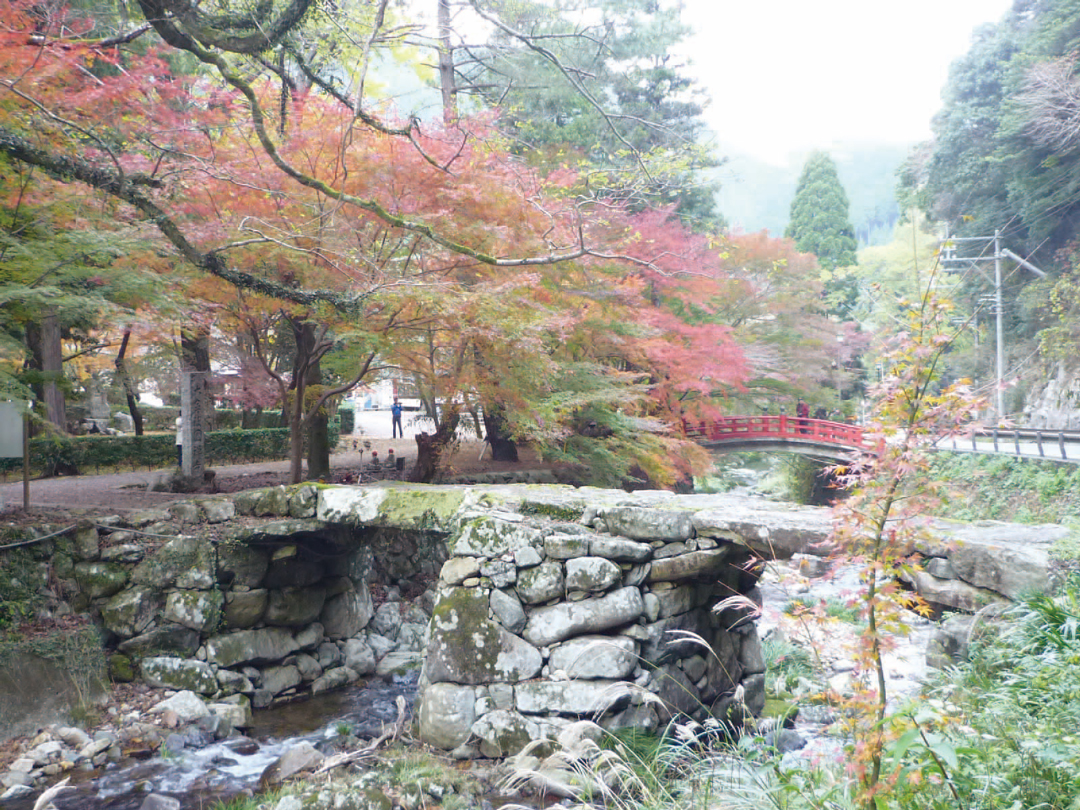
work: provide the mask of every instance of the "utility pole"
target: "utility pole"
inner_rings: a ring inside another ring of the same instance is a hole
[[[996,330],[996,394],[995,398],[997,422],[1001,423],[1005,415],[1003,391],[1004,365],[1003,308],[1001,261],[1000,230],[995,230],[993,239],[994,251]]]
[[[1007,257],[1039,277],[1045,277],[1045,273],[1036,266],[1001,245],[1001,231],[997,229],[992,237],[949,237],[947,233],[943,243],[946,247],[940,260],[948,272],[950,264],[966,263],[975,269],[989,281],[978,266],[978,262],[994,260],[994,306],[996,318],[996,364],[995,404],[996,420],[999,424],[1005,419],[1004,396],[1004,372],[1003,297],[1002,260]],[[949,243],[977,243],[992,244],[992,255],[969,257],[955,257],[955,248]]]

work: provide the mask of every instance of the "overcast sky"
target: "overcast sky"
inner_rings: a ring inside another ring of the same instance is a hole
[[[924,140],[930,135],[929,120],[940,107],[940,92],[947,79],[949,63],[967,51],[973,29],[986,22],[998,22],[1012,0],[909,0],[889,3],[856,0],[685,0],[684,19],[697,33],[687,47],[695,73],[714,99],[705,117],[723,144],[780,163],[791,152],[868,141],[906,143]]]

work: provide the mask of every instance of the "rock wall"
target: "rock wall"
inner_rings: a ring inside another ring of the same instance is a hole
[[[1080,430],[1080,376],[1070,363],[1060,362],[1055,366],[1053,375],[1046,378],[1033,385],[1025,400],[1022,426],[1037,429],[1070,430]]]
[[[192,691],[205,696],[241,695],[255,707],[341,687],[363,676],[420,668],[430,613],[401,599],[395,584],[426,575],[432,581],[445,555],[439,535],[397,531],[392,527],[347,526],[315,519],[318,488],[303,486],[250,491],[231,498],[202,498],[173,505],[167,510],[145,510],[92,523],[83,521],[71,536],[54,540],[53,564],[57,574],[74,593],[74,609],[92,613],[106,633],[112,678],[125,681],[137,677],[150,685]],[[370,582],[380,582],[381,606],[373,606]]]
[[[1052,555],[1053,544],[1071,534],[1069,528],[1059,525],[1030,525],[991,521],[964,523],[937,519],[929,522],[911,550],[923,567],[910,581],[910,586],[931,603],[945,608],[972,612],[992,603],[1013,601],[1025,593],[1043,591],[1053,584],[1062,566]],[[817,577],[828,570],[827,557],[834,551],[827,541],[831,526],[831,510],[719,495],[708,510],[714,531],[725,531],[744,540],[751,549],[767,559],[801,557],[800,565]]]

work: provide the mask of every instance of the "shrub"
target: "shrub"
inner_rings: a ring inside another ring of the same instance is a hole
[[[767,638],[761,642],[762,653],[766,666],[766,692],[772,696],[788,693],[794,690],[801,678],[809,678],[813,676],[813,663],[810,653],[805,649],[788,641],[775,638]]]
[[[861,614],[861,604],[846,601],[837,597],[831,597],[825,600],[817,599],[807,596],[797,596],[788,600],[782,608],[782,612],[795,616],[807,614],[814,614],[850,624],[859,625],[864,623]]]
[[[1080,776],[1073,765],[1080,759],[1080,691],[1076,684],[1076,668],[1080,660],[1080,583],[1073,579],[1057,596],[1039,595],[1022,600],[1006,613],[998,634],[985,634],[971,648],[968,662],[941,675],[933,699],[924,703],[937,715],[917,717],[925,743],[913,730],[904,737],[916,743],[892,758],[912,774],[929,765],[931,770],[938,768],[931,762],[934,743],[952,755],[943,761],[948,765],[949,779],[962,803],[933,804],[917,790],[907,797],[904,807],[960,806],[998,808],[1024,807],[1073,808],[1080,793]]]
[[[30,467],[37,474],[51,474],[56,470],[71,467],[84,473],[105,468],[126,467],[151,469],[175,464],[175,435],[55,437],[46,437],[30,440]],[[276,428],[271,430],[229,431],[213,431],[207,435],[207,463],[212,464],[240,463],[283,458],[288,454],[288,429]],[[22,459],[0,459],[0,471],[8,473],[21,468]],[[336,443],[336,436],[331,434],[331,441]]]

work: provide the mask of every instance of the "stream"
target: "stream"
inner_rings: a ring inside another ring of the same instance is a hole
[[[297,743],[307,741],[326,753],[332,748],[342,724],[348,724],[354,736],[374,739],[397,719],[397,696],[404,696],[411,709],[416,693],[417,671],[389,682],[379,681],[256,712],[253,726],[245,737],[213,742],[198,739],[199,732],[189,729],[190,745],[175,755],[157,756],[145,761],[128,760],[72,778],[73,789],[63,791],[54,801],[57,810],[137,810],[150,792],[179,799],[182,810],[204,810],[218,801],[256,787],[265,768]],[[34,800],[5,804],[5,810],[32,810]]]
[[[851,564],[835,568],[825,576],[811,580],[809,589],[799,589],[775,580],[761,583],[764,603],[763,614],[759,622],[759,634],[764,638],[778,631],[796,643],[812,640],[817,650],[829,650],[825,677],[836,690],[842,692],[853,665],[847,649],[856,632],[850,625],[837,624],[831,635],[828,623],[822,629],[813,618],[805,626],[806,637],[800,638],[802,629],[789,618],[783,618],[783,606],[795,597],[809,597],[814,600],[849,601],[861,592],[860,567]],[[887,684],[887,697],[890,711],[894,711],[919,692],[927,675],[926,651],[936,623],[912,612],[906,612],[903,617],[908,633],[893,637],[892,647],[883,653]],[[828,727],[835,719],[834,711],[825,706],[802,707],[794,729],[807,742],[804,748],[784,754],[784,765],[797,767],[820,762],[842,763],[845,759],[844,747],[847,740],[830,733]]]

